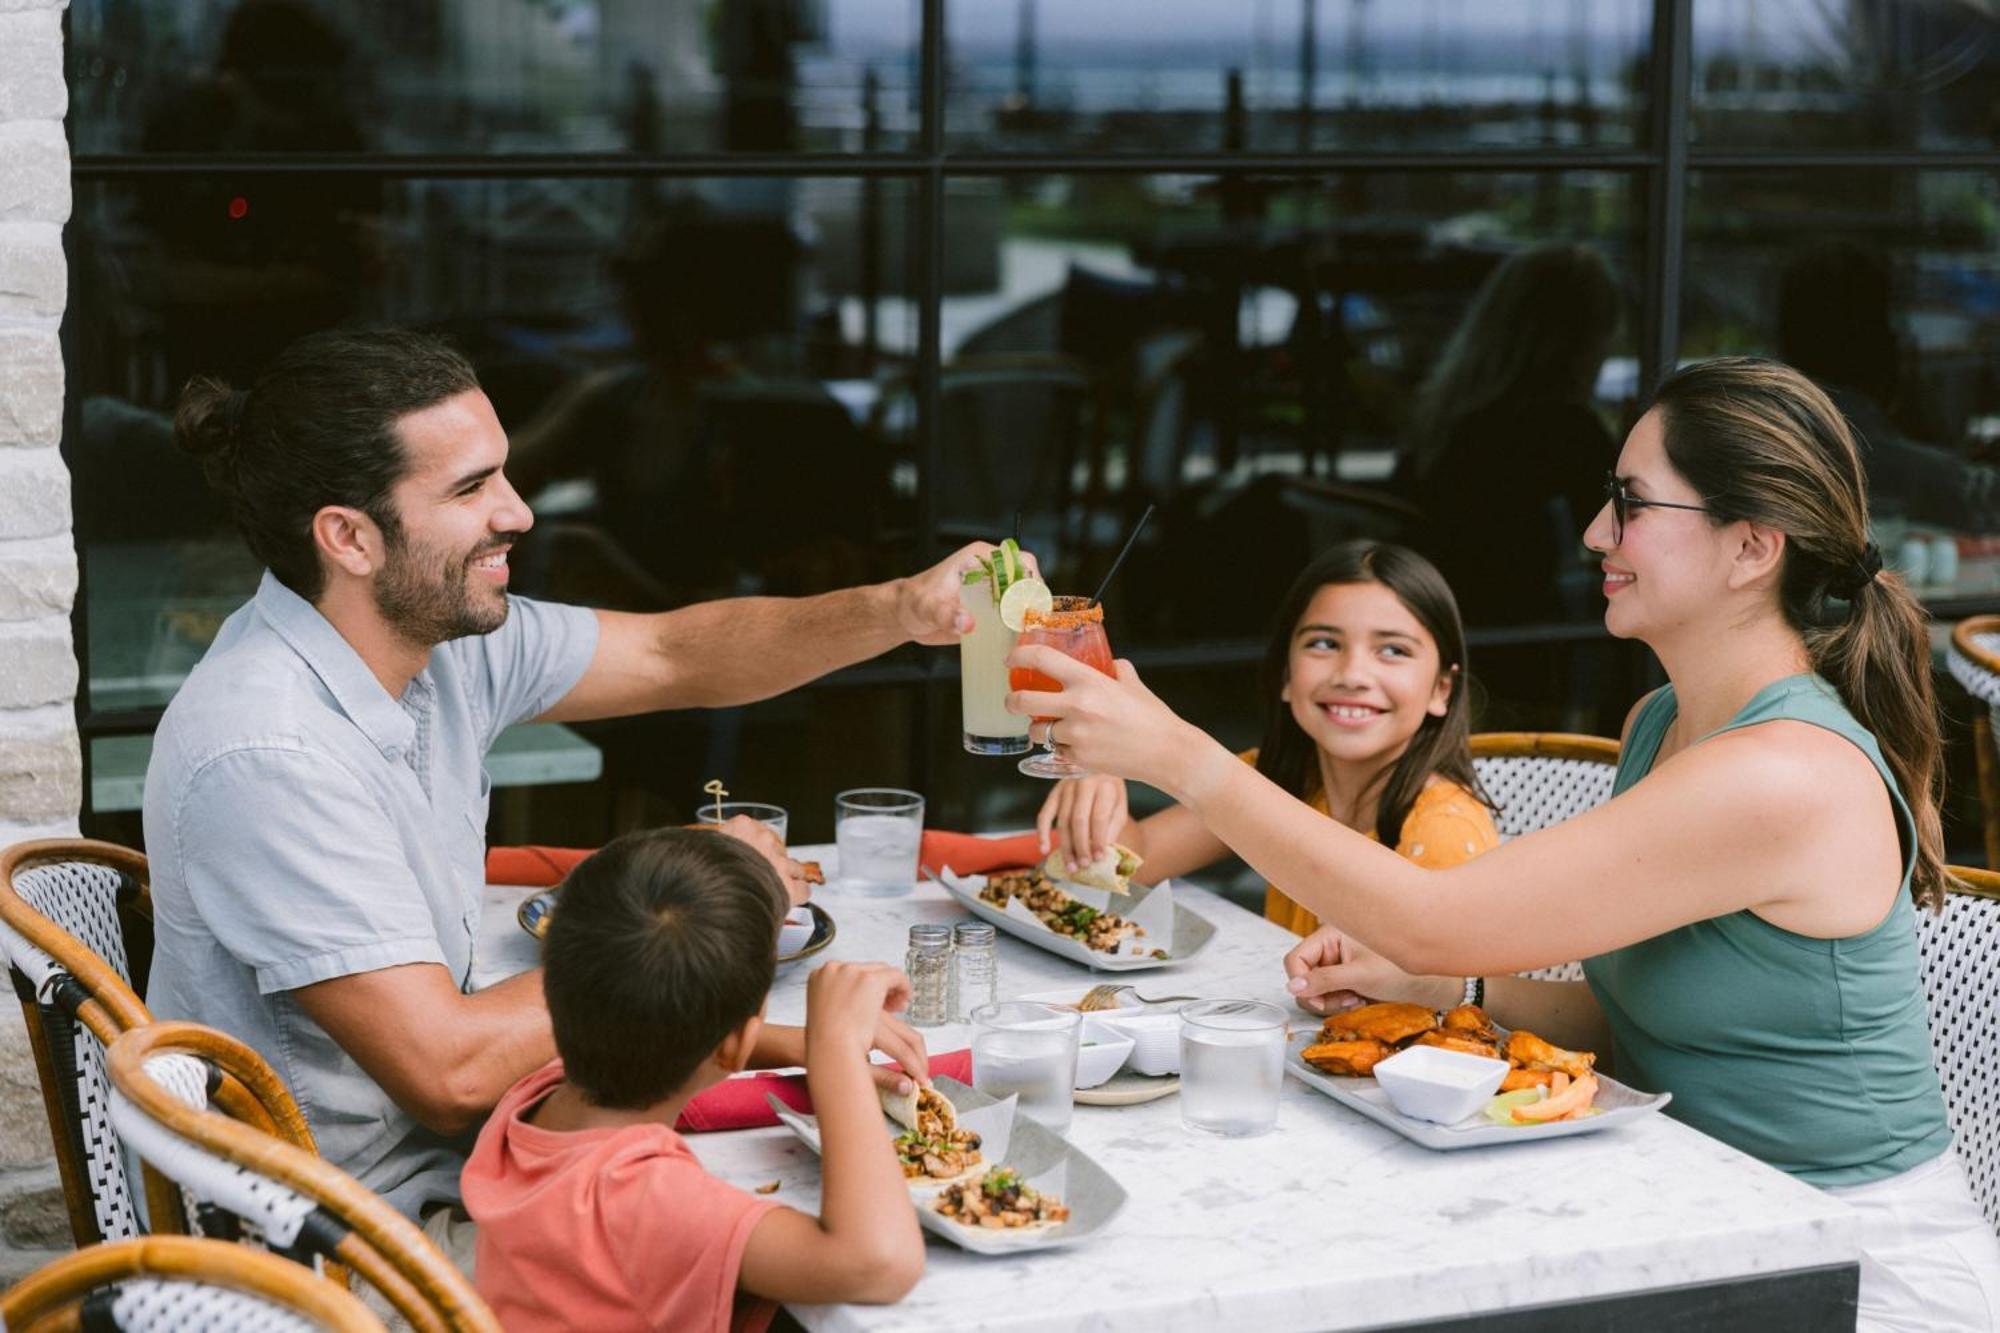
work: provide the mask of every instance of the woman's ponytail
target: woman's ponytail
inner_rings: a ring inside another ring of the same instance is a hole
[[[1940,809],[1942,765],[1937,706],[1932,681],[1927,617],[1898,575],[1875,573],[1852,591],[1846,618],[1806,630],[1805,638],[1813,669],[1835,687],[1851,714],[1874,735],[1916,821],[1916,859],[1911,881],[1913,898],[1922,906],[1941,909],[1949,878],[1944,859]]]

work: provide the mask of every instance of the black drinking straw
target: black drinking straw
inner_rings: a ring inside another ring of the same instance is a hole
[[[1132,532],[1091,599],[1089,605],[1099,604],[1107,587],[1132,549],[1140,533],[1154,511],[1154,505],[1149,504],[1137,522]]]

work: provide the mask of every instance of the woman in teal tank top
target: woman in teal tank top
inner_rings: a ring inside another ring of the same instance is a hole
[[[1011,660],[1056,678],[1063,692],[1017,694],[1009,707],[1058,721],[1062,749],[1090,769],[1154,784],[1189,808],[1255,868],[1327,923],[1286,958],[1293,993],[1318,1012],[1362,996],[1451,1006],[1481,978],[1494,1016],[1565,1045],[1606,1052],[1618,1078],[1675,1093],[1670,1113],[1764,1161],[1851,1200],[1863,1225],[1862,1328],[2000,1328],[2000,1245],[1975,1208],[1956,1158],[1931,1055],[1915,940],[1915,912],[1940,906],[1946,882],[1937,805],[1940,746],[1923,613],[1867,540],[1865,479],[1852,432],[1828,398],[1795,370],[1766,361],[1724,357],[1671,375],[1625,441],[1586,543],[1602,555],[1607,628],[1652,647],[1672,682],[1632,710],[1614,797],[1602,806],[1447,870],[1426,870],[1314,814],[1166,708],[1124,664],[1114,681],[1039,648],[1018,649]],[[1537,982],[1508,974],[1585,958],[1586,983]]]

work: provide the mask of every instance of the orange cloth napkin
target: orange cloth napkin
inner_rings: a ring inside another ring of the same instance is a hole
[[[675,1128],[683,1134],[776,1126],[779,1122],[765,1095],[774,1094],[783,1104],[803,1114],[813,1113],[805,1075],[761,1073],[747,1077],[728,1079],[696,1095],[683,1110]],[[930,1078],[948,1077],[969,1084],[971,1080],[971,1054],[969,1049],[932,1056],[929,1066]]]
[[[931,830],[923,833],[919,859],[920,871],[935,878],[940,867],[947,865],[957,874],[965,875],[1036,865],[1043,859],[1038,834],[1031,832],[1004,838],[988,838],[966,833]]]
[[[535,846],[489,847],[486,859],[486,881],[491,884],[550,887],[560,883],[577,864],[593,853],[594,849],[584,849]]]
[[[919,861],[922,872],[934,877],[941,866],[948,865],[960,875],[1035,865],[1042,859],[1038,835],[1032,832],[998,839],[941,830],[930,830],[923,833]],[[486,879],[488,883],[541,887],[555,886],[594,849],[529,846],[489,847],[486,860]]]

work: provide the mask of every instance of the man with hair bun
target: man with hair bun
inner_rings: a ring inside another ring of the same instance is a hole
[[[266,571],[254,599],[231,616],[167,710],[156,733],[143,810],[158,934],[148,1000],[160,1017],[198,1020],[249,1041],[293,1089],[324,1154],[426,1227],[464,1262],[470,1230],[459,1222],[459,1174],[474,1131],[511,1084],[555,1055],[539,971],[469,992],[483,878],[488,790],[482,758],[504,728],[525,720],[580,721],[674,708],[735,706],[766,698],[906,642],[951,644],[972,626],[959,601],[960,576],[991,548],[975,543],[911,578],[800,599],[743,598],[646,615],[597,611],[510,596],[508,554],[534,518],[504,474],[509,442],[468,361],[440,341],[412,332],[316,333],[282,350],[246,391],[204,378],[187,385],[176,418],[176,439],[201,462]],[[922,1039],[885,1012],[874,1044],[915,1072],[925,1069]],[[801,1030],[767,1026],[751,1059],[765,1066],[803,1063]],[[766,854],[803,898],[797,867],[763,826],[742,819],[726,830]]]

